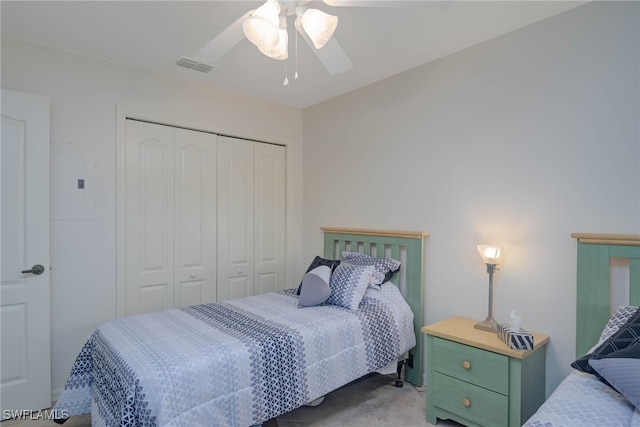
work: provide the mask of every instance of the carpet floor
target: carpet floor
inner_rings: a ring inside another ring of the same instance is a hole
[[[426,405],[424,388],[417,388],[407,383],[401,388],[396,388],[394,376],[382,375],[372,375],[328,394],[323,402],[315,407],[302,407],[264,423],[262,427],[401,427],[424,427],[433,425],[425,421]],[[1,422],[1,427],[34,427],[57,426],[53,421],[41,420],[24,420],[14,419]],[[67,427],[91,427],[90,414],[71,418],[62,426]],[[459,424],[449,421],[440,421],[437,426],[459,426]],[[225,427],[223,426],[201,426],[205,427]]]

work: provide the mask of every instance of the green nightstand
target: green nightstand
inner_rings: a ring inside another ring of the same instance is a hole
[[[422,331],[426,335],[427,389],[427,421],[435,425],[438,419],[451,419],[467,426],[497,427],[504,426],[512,427],[521,426],[538,408],[545,401],[545,353],[548,336],[530,332],[534,337],[534,350],[511,350],[495,333],[474,329],[477,320],[456,317],[423,327]]]

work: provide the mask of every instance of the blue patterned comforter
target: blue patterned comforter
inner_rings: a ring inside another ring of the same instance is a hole
[[[260,423],[292,410],[368,373],[378,370],[415,345],[412,323],[413,315],[393,285],[388,285],[384,292],[369,290],[357,311],[329,305],[298,309],[295,289],[221,302],[128,317],[107,323],[94,332],[79,354],[55,409],[66,410],[72,416],[91,412],[93,426],[247,426]]]

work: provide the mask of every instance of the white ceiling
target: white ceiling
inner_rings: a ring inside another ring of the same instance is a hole
[[[12,1],[1,0],[1,36],[16,38],[140,68],[157,74],[200,83],[294,107],[304,108],[471,46],[585,3],[580,1],[401,1],[391,7],[331,7],[315,0],[313,6],[340,17],[335,36],[355,66],[342,74],[330,76],[308,45],[300,37],[297,57],[299,80],[292,80],[295,63],[293,31],[290,40],[290,57],[288,63],[290,85],[284,88],[285,63],[264,57],[247,39],[243,40],[214,64],[217,68],[206,74],[178,67],[174,63],[179,56],[190,57],[244,13],[259,6],[261,1]]]

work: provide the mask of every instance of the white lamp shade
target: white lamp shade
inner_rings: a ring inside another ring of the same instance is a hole
[[[272,47],[268,47],[258,46],[258,49],[265,55],[273,59],[280,60],[286,60],[288,57],[288,33],[286,29],[281,28],[279,31],[279,41],[277,45]]]
[[[484,245],[477,245],[477,249],[482,259],[485,264],[497,264],[501,256],[501,248],[496,246]]]
[[[305,33],[307,34],[313,43],[316,49],[322,48],[332,36],[338,24],[338,17],[326,13],[317,9],[307,9],[302,15],[298,15]]]
[[[273,47],[277,45],[279,41],[279,20],[280,6],[276,1],[268,0],[267,2],[255,10],[251,17],[244,21],[243,26],[243,31],[246,37],[254,44],[259,47]]]

